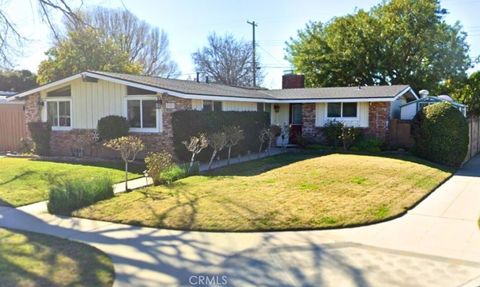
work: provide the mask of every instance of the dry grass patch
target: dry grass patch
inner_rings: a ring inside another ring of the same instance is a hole
[[[50,236],[27,232],[13,231],[0,228],[0,286],[43,286],[47,287],[60,286],[96,286],[101,287],[112,286],[114,279],[113,265],[109,257],[102,252],[92,247],[79,243]]]
[[[341,154],[334,154],[322,156],[303,154],[285,154],[278,156],[237,165],[202,176],[194,176],[177,181],[171,186],[158,186],[121,195],[75,212],[76,216],[130,224],[179,229],[231,231],[309,229],[348,226],[375,222],[401,214],[424,197],[451,175],[453,171],[413,158],[391,158],[376,156]]]

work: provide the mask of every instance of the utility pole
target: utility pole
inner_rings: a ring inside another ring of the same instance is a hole
[[[248,24],[252,25],[252,32],[253,36],[252,43],[253,52],[252,56],[253,60],[252,59],[253,77],[253,87],[256,87],[256,58],[255,53],[256,49],[255,38],[255,28],[258,26],[255,21],[249,22],[251,21],[247,21],[247,25]]]

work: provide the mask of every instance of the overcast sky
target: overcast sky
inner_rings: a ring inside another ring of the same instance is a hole
[[[97,6],[127,8],[137,16],[150,24],[166,31],[169,37],[172,57],[179,65],[182,74],[180,78],[194,77],[195,71],[190,55],[205,44],[209,32],[230,33],[241,39],[251,40],[251,26],[246,23],[247,20],[258,22],[257,33],[257,50],[261,58],[261,66],[266,75],[264,86],[271,88],[280,88],[283,71],[289,69],[289,63],[284,60],[285,41],[296,34],[297,30],[303,28],[308,21],[327,21],[334,17],[351,13],[358,9],[369,9],[380,2],[376,0],[340,0],[335,1],[279,0],[219,0],[185,1],[111,0],[84,0],[82,5],[86,8]],[[7,4],[7,13],[14,21],[21,32],[30,40],[22,49],[23,56],[17,59],[17,69],[26,68],[36,72],[39,62],[46,57],[44,53],[51,45],[49,28],[39,18],[36,8],[36,0],[0,0],[0,3]],[[480,24],[478,24],[478,11],[480,11],[480,0],[443,0],[441,5],[450,12],[446,18],[449,23],[460,21],[469,35],[467,39],[471,47],[471,57],[480,56]],[[73,0],[71,5],[76,6],[81,2]]]

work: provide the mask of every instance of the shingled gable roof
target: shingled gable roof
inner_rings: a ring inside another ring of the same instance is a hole
[[[390,101],[410,91],[414,98],[418,98],[413,91],[408,85],[378,86],[347,87],[315,88],[272,90],[235,87],[212,83],[201,83],[193,81],[173,79],[169,79],[157,77],[93,71],[88,71],[17,94],[13,98],[17,99],[39,91],[45,89],[59,85],[80,77],[89,77],[110,81],[118,82],[161,93],[166,92],[182,98],[223,100],[269,102],[316,102],[337,100],[352,101]]]

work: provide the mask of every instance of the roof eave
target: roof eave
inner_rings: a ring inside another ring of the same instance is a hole
[[[173,96],[186,99],[215,100],[226,100],[244,102],[284,103],[311,103],[334,102],[378,102],[393,101],[409,91],[416,97],[418,97],[409,86],[392,97],[369,97],[347,98],[284,98],[284,99],[269,97],[240,97],[221,95],[193,94],[157,87],[151,85],[123,79],[116,77],[103,75],[98,73],[88,71],[73,75],[69,77],[43,85],[39,87],[16,94],[8,99],[10,101],[17,100],[24,97],[56,86],[61,85],[85,76],[118,83],[155,92],[162,94],[163,92]]]

